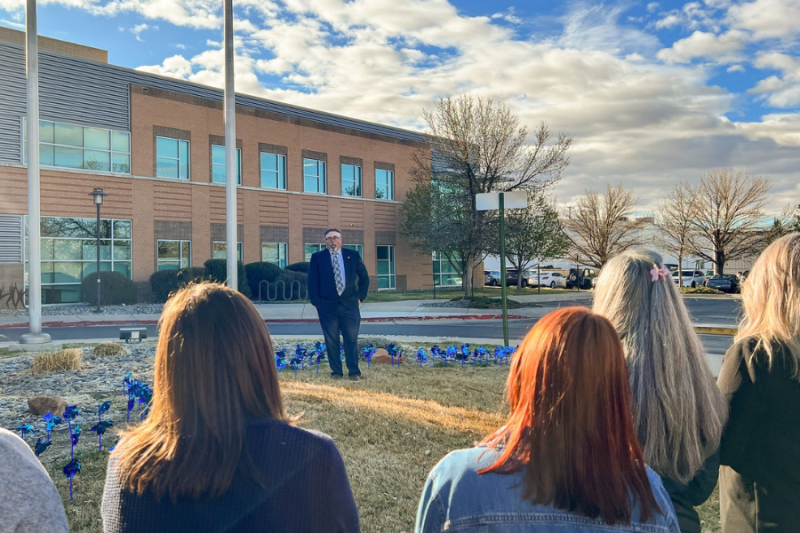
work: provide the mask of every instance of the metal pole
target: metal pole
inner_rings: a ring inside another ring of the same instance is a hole
[[[433,298],[435,301],[436,297],[436,282],[435,263],[436,259],[435,258],[432,262],[432,269],[433,289]]]
[[[100,204],[96,203],[97,220],[96,235],[96,308],[95,313],[101,313],[101,294],[100,263],[101,247],[100,240],[101,236],[100,231],[101,222],[100,215]]]
[[[40,196],[40,180],[39,111],[38,50],[38,39],[36,11],[36,0],[26,0],[26,26],[27,110],[28,141],[27,164],[28,192],[28,266],[29,270],[28,289],[29,331],[20,338],[20,344],[45,344],[50,342],[50,335],[42,332],[41,285]]]
[[[504,233],[504,192],[499,192],[499,229],[500,249],[501,271],[501,291],[504,347],[509,345],[507,297],[506,264]]]
[[[541,295],[541,259],[539,259],[537,266],[537,281],[538,279],[537,288],[537,293]]]
[[[226,220],[227,232],[226,237],[227,245],[227,286],[238,290],[237,270],[238,264],[237,213],[237,174],[238,160],[236,156],[235,96],[234,81],[234,50],[233,7],[232,0],[225,0],[224,9],[224,39],[225,73],[224,105],[225,111],[225,143],[226,165]]]

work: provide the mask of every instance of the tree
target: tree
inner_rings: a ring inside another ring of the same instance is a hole
[[[693,224],[691,249],[693,254],[713,263],[716,274],[723,274],[726,261],[758,254],[763,248],[768,228],[763,227],[764,217],[764,207],[770,187],[770,180],[762,177],[754,177],[741,170],[733,169],[716,169],[703,176],[699,185],[693,189],[697,204],[697,209]]]
[[[470,95],[441,98],[434,109],[423,112],[430,136],[430,149],[416,154],[411,172],[413,183],[401,209],[401,231],[415,249],[428,254],[436,252],[447,258],[461,276],[464,297],[471,297],[474,264],[483,259],[497,239],[495,221],[496,213],[476,210],[475,197],[480,193],[529,189],[557,181],[569,161],[567,154],[572,138],[562,133],[551,143],[552,134],[543,122],[529,137],[528,132],[506,105]]]
[[[571,215],[564,224],[571,242],[571,252],[577,257],[586,257],[583,263],[600,268],[612,257],[632,247],[644,244],[641,231],[648,222],[643,219],[633,219],[631,215],[637,200],[631,191],[626,190],[622,185],[613,186],[609,183],[602,195],[596,192],[587,190],[585,195],[579,198],[576,205],[571,211]]]
[[[683,259],[690,254],[694,221],[696,217],[697,205],[695,193],[691,186],[684,182],[680,182],[671,191],[668,197],[661,202],[655,222],[657,228],[656,239],[657,244],[664,250],[677,257],[678,263],[678,269],[679,287],[683,287],[682,273],[683,269]]]
[[[792,232],[800,232],[800,205],[792,207],[788,207],[783,210],[782,216],[777,217],[773,220],[773,224],[767,232],[765,236],[765,247],[785,235]]]
[[[522,273],[532,261],[537,260],[540,264],[546,260],[560,257],[567,253],[569,246],[569,240],[562,228],[557,211],[541,190],[531,190],[529,194],[528,208],[511,210],[506,214],[505,236],[506,240],[506,254],[509,261],[517,270],[517,287],[521,288]]]

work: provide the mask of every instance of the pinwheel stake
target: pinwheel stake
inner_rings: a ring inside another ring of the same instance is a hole
[[[470,356],[469,344],[465,343],[464,345],[463,343],[460,350],[461,354],[461,364],[462,368],[464,367],[466,359]]]
[[[65,476],[69,479],[70,493],[70,500],[74,499],[73,498],[73,479],[76,474],[80,473],[81,469],[81,463],[75,459],[73,457],[70,462],[63,468],[63,472]]]
[[[74,459],[74,450],[77,445],[79,441],[79,438],[81,434],[81,430],[80,426],[76,424],[75,428],[70,430],[71,448],[71,458]]]
[[[74,405],[70,406],[66,406],[65,410],[63,414],[63,419],[67,421],[69,427],[69,431],[71,436],[72,446],[72,456],[74,459],[74,446],[77,442],[77,439],[74,434],[71,422],[78,416],[78,411],[77,406]],[[79,436],[80,432],[80,428],[77,425],[76,428]]]
[[[370,363],[372,358],[376,352],[376,348],[370,343],[363,349],[363,353],[369,369]]]
[[[321,360],[326,350],[326,345],[320,342],[316,342],[315,345],[314,351],[316,354],[316,374],[318,374]]]
[[[34,431],[33,427],[29,424],[21,424],[16,427],[16,431],[18,431],[20,435],[20,437],[24,440],[26,436],[26,435],[30,434],[33,435]]]
[[[110,420],[99,421],[96,425],[91,428],[91,431],[96,432],[98,436],[98,449],[102,452],[102,436],[106,431],[106,429],[113,426],[113,422]]]
[[[60,417],[53,415],[49,412],[44,415],[43,419],[46,423],[46,432],[47,430],[46,439],[48,443],[50,440],[50,434],[56,425],[60,425],[62,421]]]

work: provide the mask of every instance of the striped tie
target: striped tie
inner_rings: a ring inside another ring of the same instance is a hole
[[[332,260],[332,265],[336,287],[337,293],[341,296],[344,290],[344,284],[341,271],[340,266],[338,259],[338,254],[332,252],[331,256]]]

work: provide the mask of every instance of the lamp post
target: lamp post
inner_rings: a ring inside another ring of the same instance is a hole
[[[100,210],[105,195],[107,195],[102,188],[95,188],[89,195],[93,197],[96,208],[96,290],[96,313],[100,313],[101,309],[100,305],[101,299],[100,259],[100,241],[101,237],[100,230],[101,223],[100,214]]]

